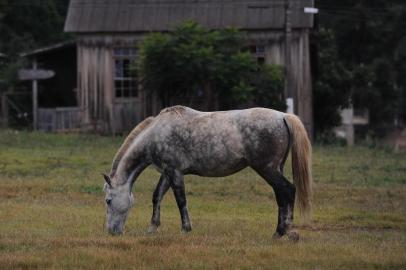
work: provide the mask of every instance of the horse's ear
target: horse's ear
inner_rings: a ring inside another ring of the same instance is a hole
[[[103,173],[104,174],[102,174],[107,184],[111,187],[112,187],[111,182],[111,180],[109,176]]]

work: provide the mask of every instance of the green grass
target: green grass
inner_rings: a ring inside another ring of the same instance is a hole
[[[192,176],[186,176],[186,189],[193,230],[190,234],[180,234],[180,218],[173,195],[169,192],[164,199],[161,212],[162,226],[156,235],[146,235],[152,209],[151,196],[160,175],[152,169],[148,169],[139,177],[134,190],[136,204],[127,222],[126,233],[119,237],[109,236],[104,230],[105,215],[102,172],[108,172],[113,157],[123,138],[104,137],[87,135],[63,135],[6,131],[0,131],[0,269],[226,269],[406,269],[406,154],[365,147],[314,147],[314,164],[313,168],[315,181],[314,220],[310,225],[303,225],[296,216],[297,226],[301,239],[297,244],[286,240],[274,241],[271,237],[276,225],[276,204],[272,190],[262,179],[249,169],[225,178],[203,178]],[[290,164],[286,164],[286,171],[290,178]]]

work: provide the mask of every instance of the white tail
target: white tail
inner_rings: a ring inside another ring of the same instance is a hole
[[[292,114],[286,114],[284,118],[289,128],[292,138],[292,163],[293,181],[296,188],[296,194],[297,204],[301,214],[306,219],[310,218],[311,214],[312,189],[313,183],[311,170],[312,148],[306,130],[301,121],[298,117]]]

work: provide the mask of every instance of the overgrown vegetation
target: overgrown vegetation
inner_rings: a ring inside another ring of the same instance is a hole
[[[318,32],[313,34],[313,38],[319,47],[317,58],[318,58],[318,76],[315,81],[313,89],[314,118],[315,120],[315,131],[318,136],[316,137],[324,136],[333,128],[341,124],[341,117],[339,113],[339,109],[347,108],[350,104],[351,94],[351,83],[350,79],[351,75],[339,58],[335,41],[335,35],[333,30],[321,28]]]
[[[309,226],[302,225],[296,220],[301,239],[296,245],[287,241],[273,241],[271,237],[276,225],[277,208],[272,189],[258,176],[249,169],[224,179],[187,176],[185,181],[193,229],[190,234],[181,234],[179,214],[172,192],[167,193],[162,205],[162,227],[157,235],[146,235],[152,207],[152,193],[160,175],[151,168],[146,170],[134,186],[136,204],[129,217],[125,235],[111,238],[104,230],[105,213],[102,172],[108,172],[113,157],[123,138],[118,138],[81,135],[63,135],[6,131],[0,131],[0,262],[0,269],[95,269],[163,269],[384,269],[402,269],[406,267],[405,251],[406,247],[406,153],[392,153],[390,149],[369,147],[315,147],[313,167],[315,181],[314,222]],[[285,167],[290,179],[290,164]]]
[[[404,74],[406,69],[406,19],[406,5],[404,0],[387,1],[383,0],[320,0],[315,3],[320,9],[320,14],[318,15],[319,31],[313,40],[318,48],[318,74],[315,78],[315,125],[317,131],[323,132],[331,126],[339,124],[339,118],[336,112],[338,108],[347,106],[350,101],[357,109],[369,109],[371,135],[378,137],[385,135],[389,127],[400,121],[406,122],[406,82]],[[325,116],[331,115],[330,120]],[[327,100],[323,103],[323,97]]]
[[[16,70],[24,64],[20,56],[21,53],[54,43],[66,40],[70,36],[62,31],[67,11],[69,0],[60,0],[56,1],[52,0],[0,0],[0,53],[6,54],[7,60],[7,65],[0,66],[0,81],[3,81],[3,85],[0,85],[0,92],[3,90],[12,90],[16,87],[17,83],[15,79],[16,75]]]
[[[164,107],[181,103],[192,107],[197,105],[207,110],[214,110],[235,108],[240,104],[245,102],[258,103],[251,105],[272,106],[276,109],[284,110],[285,106],[283,98],[283,73],[280,67],[264,65],[259,65],[249,51],[244,51],[244,46],[247,46],[243,33],[231,28],[220,30],[209,30],[193,22],[186,22],[178,26],[172,33],[151,33],[140,46],[140,55],[138,65],[138,69],[142,85],[149,95],[156,94]]]

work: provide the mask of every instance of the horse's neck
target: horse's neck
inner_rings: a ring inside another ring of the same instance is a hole
[[[145,150],[138,148],[133,149],[122,158],[116,172],[116,177],[118,184],[133,183],[142,171],[149,165],[146,159]]]

